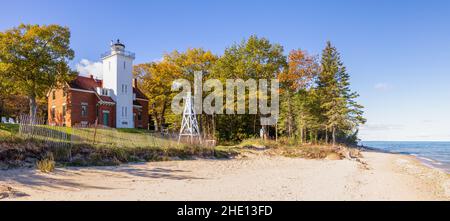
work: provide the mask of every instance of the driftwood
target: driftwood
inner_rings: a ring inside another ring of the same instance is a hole
[[[367,163],[362,159],[363,157],[360,150],[356,148],[351,148],[343,146],[339,146],[337,152],[346,159],[358,162],[363,169],[370,169]]]

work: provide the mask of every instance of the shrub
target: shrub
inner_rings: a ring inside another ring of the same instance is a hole
[[[55,168],[55,162],[53,156],[53,154],[49,153],[48,155],[41,160],[38,161],[36,167],[37,165],[37,169],[38,169],[42,172],[47,173],[52,172]]]

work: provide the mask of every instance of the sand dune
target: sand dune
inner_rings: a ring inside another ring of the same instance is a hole
[[[0,197],[4,200],[450,200],[450,175],[443,172],[423,166],[414,158],[408,156],[371,152],[363,152],[363,160],[367,162],[367,168],[357,161],[345,160],[332,161],[324,160],[312,160],[256,155],[230,160],[204,160],[157,162],[125,165],[118,167],[61,168],[50,174],[44,174],[32,169],[20,169],[0,171]]]

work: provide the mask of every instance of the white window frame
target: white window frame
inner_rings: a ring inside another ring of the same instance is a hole
[[[82,102],[81,105],[81,117],[88,117],[88,105],[89,107],[88,103]],[[85,115],[83,115],[83,107],[86,107]]]

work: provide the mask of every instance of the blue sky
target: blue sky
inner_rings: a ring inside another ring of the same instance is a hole
[[[360,101],[365,107],[368,124],[361,129],[360,135],[363,140],[450,140],[450,1],[390,1],[384,0],[362,1],[212,1],[113,1],[71,1],[67,0],[13,1],[2,0],[0,18],[0,32],[21,23],[58,24],[70,27],[72,34],[71,44],[77,55],[72,65],[75,69],[82,59],[86,59],[80,67],[92,68],[99,59],[100,54],[108,49],[110,40],[120,38],[127,45],[127,49],[136,52],[136,63],[158,60],[164,53],[174,50],[184,50],[189,47],[201,47],[212,50],[215,54],[221,54],[224,48],[253,34],[263,37],[284,46],[286,53],[293,49],[301,48],[318,55],[328,39],[338,48],[352,78],[352,88],[360,93]]]

